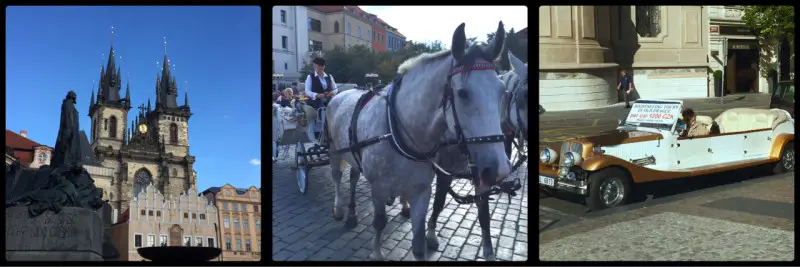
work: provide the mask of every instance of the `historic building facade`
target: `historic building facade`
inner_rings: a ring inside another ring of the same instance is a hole
[[[17,162],[24,167],[32,169],[37,169],[44,165],[49,165],[53,152],[53,148],[38,143],[27,138],[27,130],[21,130],[19,134],[9,130],[6,130],[5,139],[5,148],[6,146],[5,160],[6,166],[10,166],[13,162]]]
[[[221,248],[223,249],[222,258],[223,261],[256,261],[260,260],[262,255],[261,234],[262,221],[261,206],[261,190],[253,186],[249,188],[245,189],[236,188],[228,184],[221,187],[212,187],[202,192],[202,195],[211,201],[217,208],[219,212],[220,232]]]
[[[170,73],[167,56],[165,54],[162,74],[156,77],[156,99],[154,107],[148,100],[147,105],[141,104],[133,114],[128,112],[131,108],[130,89],[128,85],[124,99],[119,93],[121,85],[120,72],[114,59],[115,54],[112,46],[107,66],[102,69],[96,101],[93,89],[88,113],[91,118],[91,147],[102,168],[107,168],[107,173],[96,178],[98,186],[107,192],[107,199],[117,215],[127,209],[131,200],[151,185],[167,196],[178,196],[196,184],[196,177],[193,165],[196,158],[190,154],[188,123],[192,114],[188,103],[188,92],[184,97],[184,105],[177,105],[178,88],[175,77]],[[128,126],[129,117],[133,117],[132,124]]]
[[[272,56],[273,60],[272,71],[273,74],[283,74],[282,78],[276,82],[280,83],[285,81],[290,82],[300,79],[300,72],[308,60],[309,43],[308,38],[307,7],[303,6],[274,6],[272,10],[272,43]]]
[[[539,11],[539,85],[540,104],[549,111],[584,109],[602,107],[618,102],[617,87],[619,69],[626,69],[632,75],[636,90],[633,94],[633,99],[645,98],[650,99],[705,97],[709,96],[708,77],[708,15],[703,6],[540,6]]]
[[[199,195],[194,184],[187,191],[175,196],[163,196],[157,186],[150,183],[131,200],[127,202],[128,209],[118,217],[108,231],[115,246],[121,254],[120,260],[127,261],[140,261],[144,259],[137,253],[137,248],[159,246],[194,246],[219,247],[219,237],[218,212],[216,207],[205,196]],[[221,260],[220,256],[213,260]]]

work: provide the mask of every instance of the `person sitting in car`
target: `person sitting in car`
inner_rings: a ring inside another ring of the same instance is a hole
[[[685,108],[681,113],[683,120],[687,126],[685,131],[681,135],[681,137],[687,137],[704,136],[710,134],[709,129],[709,125],[703,122],[696,120],[696,115],[694,111],[690,108]]]

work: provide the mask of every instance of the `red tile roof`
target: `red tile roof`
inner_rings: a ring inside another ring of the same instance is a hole
[[[320,11],[327,12],[332,12],[343,11],[343,6],[310,6]]]
[[[119,215],[116,223],[120,223],[128,221],[130,218],[130,209],[127,209]]]
[[[6,147],[17,149],[32,150],[30,151],[14,151],[13,156],[19,159],[20,163],[24,166],[28,166],[33,160],[34,153],[33,149],[42,145],[18,134],[10,130],[6,130]]]

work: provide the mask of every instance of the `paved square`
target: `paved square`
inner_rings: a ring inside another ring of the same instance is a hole
[[[309,176],[308,191],[305,196],[298,191],[294,158],[294,146],[290,146],[286,157],[281,150],[280,160],[272,164],[273,244],[272,258],[276,261],[341,261],[366,261],[371,251],[371,241],[374,235],[372,203],[369,198],[369,186],[365,178],[361,177],[356,190],[356,210],[359,223],[354,229],[344,228],[344,221],[334,221],[332,214],[334,190],[330,180],[330,168],[326,166],[311,169]],[[528,201],[527,164],[523,164],[509,179],[519,177],[523,187],[518,191],[518,195],[510,200],[506,195],[497,196],[490,204],[492,240],[497,260],[524,261],[528,259]],[[445,207],[438,219],[439,239],[440,246],[437,252],[429,251],[429,261],[483,261],[480,249],[480,226],[477,220],[477,209],[475,205],[459,205],[448,195]],[[410,252],[412,236],[410,220],[400,215],[401,205],[397,204],[393,207],[387,207],[388,223],[384,231],[383,253],[387,261],[413,261],[414,257]],[[453,183],[453,189],[460,194],[468,194],[473,188],[468,181],[461,179]],[[348,168],[343,176],[342,193],[349,199]],[[432,210],[432,199],[428,217]]]

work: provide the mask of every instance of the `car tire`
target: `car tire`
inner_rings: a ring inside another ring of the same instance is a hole
[[[773,173],[777,174],[794,171],[795,165],[795,158],[794,143],[790,142],[785,144],[781,153],[780,161],[777,162],[773,168]]]
[[[623,205],[627,203],[630,199],[631,193],[631,180],[625,172],[617,168],[609,168],[590,174],[588,178],[589,180],[589,194],[586,198],[586,206],[592,211],[596,211]],[[604,191],[610,192],[609,197],[614,197],[614,201],[604,201]],[[616,198],[619,194],[619,199]]]

